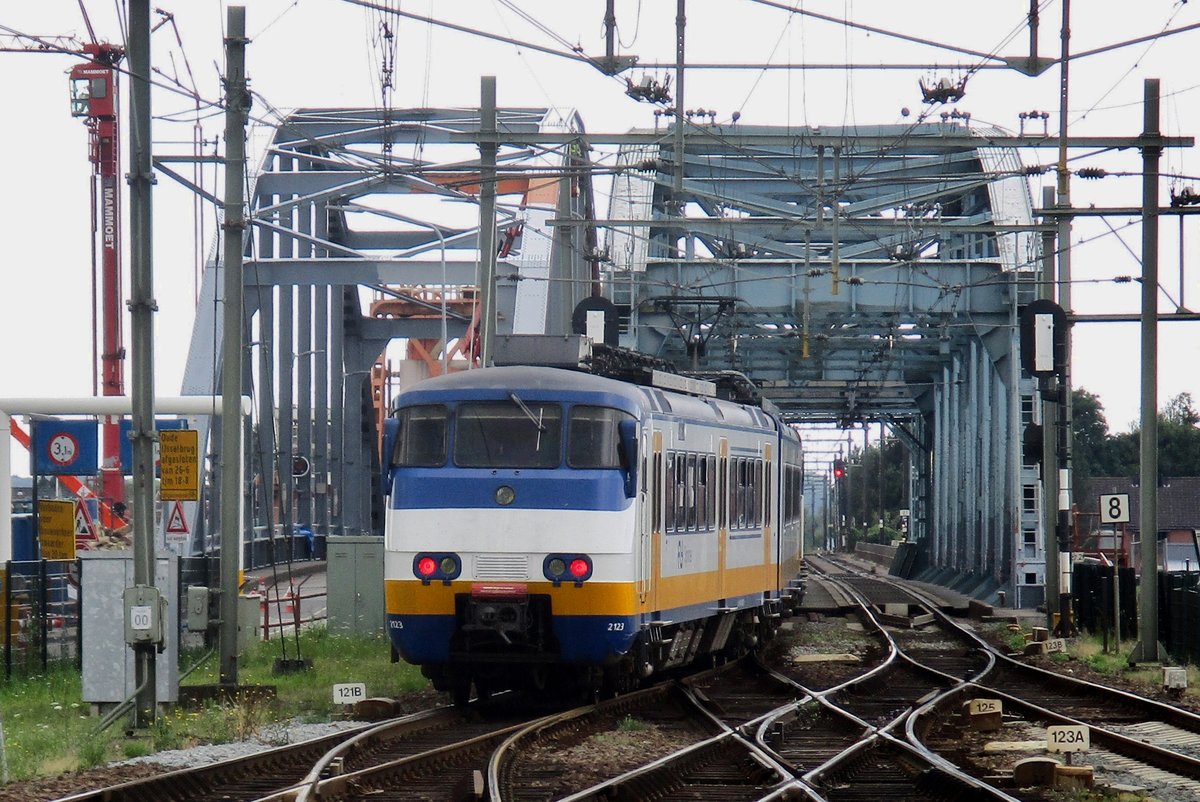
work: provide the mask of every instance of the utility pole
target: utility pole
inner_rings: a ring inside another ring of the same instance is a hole
[[[1159,79],[1146,79],[1144,86],[1144,122],[1141,147],[1143,156],[1142,239],[1141,354],[1140,468],[1139,513],[1141,578],[1139,585],[1139,641],[1129,659],[1135,662],[1156,662],[1160,661],[1158,614],[1157,504],[1158,484],[1157,356],[1158,230],[1159,216],[1158,205],[1159,164],[1162,148],[1159,115]]]
[[[1072,535],[1071,515],[1072,483],[1071,451],[1072,447],[1071,354],[1071,338],[1070,317],[1072,310],[1071,282],[1072,278],[1071,257],[1070,174],[1067,163],[1067,151],[1069,79],[1070,0],[1063,0],[1061,31],[1059,132],[1056,204],[1058,212],[1058,303],[1067,314],[1066,337],[1066,361],[1059,382],[1056,429],[1044,434],[1057,442],[1057,513],[1056,527],[1058,547],[1060,634],[1065,637],[1075,634],[1071,607]]]
[[[136,695],[134,725],[141,730],[153,724],[156,713],[156,655],[166,623],[161,620],[162,610],[155,585],[154,512],[155,441],[153,359],[153,314],[156,308],[153,292],[152,223],[152,193],[151,113],[150,0],[131,0],[128,15],[128,46],[131,93],[130,157],[131,267],[131,391],[133,470],[134,588],[126,589],[124,614],[135,656]],[[134,623],[135,612],[147,617]],[[156,633],[152,620],[159,622]]]
[[[480,215],[479,242],[481,266],[480,364],[484,367],[491,365],[494,357],[493,350],[496,321],[496,262],[497,252],[495,243],[496,227],[495,211],[496,197],[497,117],[495,76],[481,76],[480,137]]]
[[[1058,407],[1048,396],[1049,383],[1054,379],[1039,378],[1039,394],[1041,401],[1042,452],[1041,457],[1042,502],[1041,508],[1044,537],[1044,581],[1047,630],[1054,631],[1054,613],[1058,612],[1060,580],[1056,506],[1052,501],[1057,498],[1056,426]],[[1055,296],[1055,267],[1058,245],[1055,232],[1045,232],[1042,237],[1042,260],[1039,298],[1053,302]],[[1054,202],[1054,189],[1043,186],[1042,200],[1043,208],[1049,208]]]
[[[673,198],[678,207],[678,213],[682,217],[683,207],[684,148],[684,86],[685,64],[685,35],[686,23],[685,8],[686,0],[677,0],[676,33],[676,70],[674,140],[674,167]]]
[[[221,530],[219,663],[221,686],[236,686],[238,682],[237,611],[243,522],[241,516],[243,474],[242,451],[242,387],[244,310],[242,270],[246,222],[244,214],[245,126],[248,99],[245,76],[245,7],[231,5],[227,10],[226,64],[225,169],[223,236],[223,275],[222,404],[220,469],[220,526]]]

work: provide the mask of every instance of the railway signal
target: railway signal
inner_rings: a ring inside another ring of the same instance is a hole
[[[833,462],[833,476],[835,480],[841,480],[845,478],[847,474],[846,464],[843,459],[835,459]]]

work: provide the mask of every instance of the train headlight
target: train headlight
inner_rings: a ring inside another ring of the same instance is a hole
[[[579,587],[585,581],[591,578],[593,571],[593,565],[590,557],[583,554],[550,554],[543,560],[543,575],[557,587],[563,582],[572,582]]]
[[[428,584],[432,581],[439,580],[446,584],[460,576],[462,571],[462,563],[458,555],[453,553],[418,553],[413,560],[413,571],[415,576],[421,580],[423,584]]]
[[[510,486],[506,485],[502,485],[495,490],[495,499],[497,503],[503,506],[510,505],[515,499],[515,490]]]

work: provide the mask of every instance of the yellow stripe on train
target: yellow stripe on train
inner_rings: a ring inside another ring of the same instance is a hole
[[[661,578],[657,596],[659,610],[666,610],[758,593],[775,587],[775,565],[760,565],[726,570],[723,594],[720,590],[720,574],[716,571]],[[549,595],[555,615],[630,615],[655,612],[637,593],[635,583],[585,582],[581,587],[566,582],[556,588],[549,582],[520,583],[528,594]],[[458,581],[445,584],[439,581],[425,585],[419,580],[385,580],[386,607],[388,614],[449,615],[454,613],[456,594],[470,593],[478,582]],[[511,583],[499,583],[511,588]]]

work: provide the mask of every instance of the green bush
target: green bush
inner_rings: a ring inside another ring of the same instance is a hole
[[[266,725],[299,717],[307,722],[326,721],[335,715],[331,685],[342,682],[364,682],[370,696],[397,696],[427,687],[428,683],[413,665],[391,663],[389,643],[383,636],[367,637],[333,634],[318,626],[286,641],[286,657],[295,658],[298,654],[313,662],[312,668],[304,672],[274,676],[275,659],[285,655],[280,640],[257,644],[239,659],[239,684],[275,686],[276,698],[234,705],[211,702],[196,711],[173,707],[162,712],[148,731],[126,740],[120,722],[101,733],[95,732],[98,723],[81,699],[81,678],[74,666],[58,666],[43,675],[15,678],[0,687],[0,715],[10,779],[17,780],[101,765],[109,761],[208,743],[223,743],[247,739]],[[184,680],[183,685],[214,684],[219,680],[218,656],[214,653],[205,655],[197,669]],[[202,656],[198,653],[186,653],[180,659],[181,667],[191,667]]]

